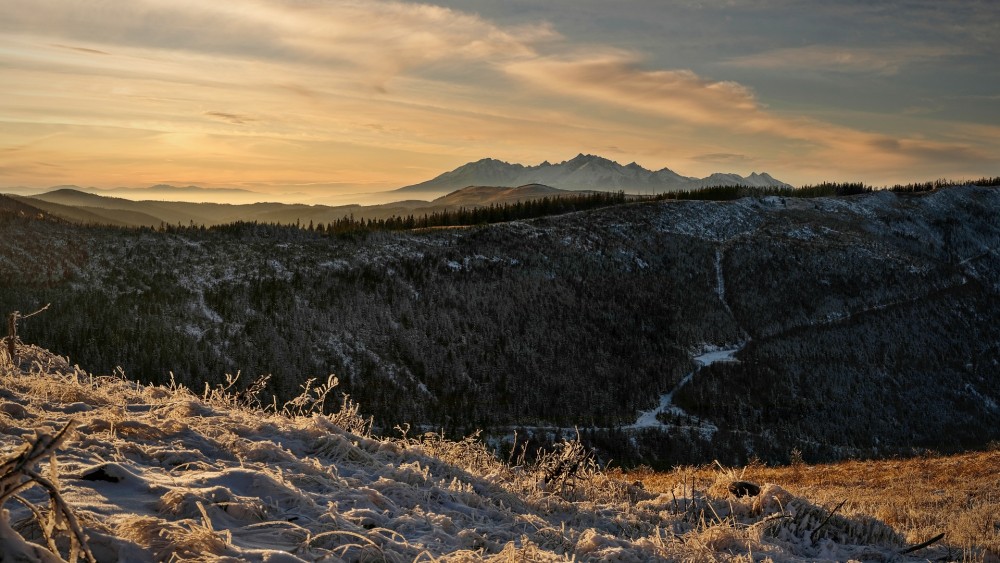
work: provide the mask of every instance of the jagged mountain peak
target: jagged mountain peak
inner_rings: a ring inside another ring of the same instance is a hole
[[[745,178],[737,174],[717,173],[702,179],[679,175],[668,168],[652,171],[634,162],[624,165],[601,156],[581,152],[571,159],[554,164],[546,160],[535,166],[514,164],[491,158],[486,158],[460,166],[433,179],[396,190],[402,192],[444,193],[470,186],[494,186],[513,187],[536,183],[564,190],[586,190],[611,191],[624,190],[628,192],[650,194],[692,189],[715,185],[788,186],[765,173],[755,173]]]
[[[465,164],[456,169],[457,170],[481,168],[493,168],[516,167],[523,168],[523,165],[510,163],[497,159],[488,157],[476,161]]]
[[[572,159],[563,163],[566,164],[584,165],[589,164],[599,164],[607,166],[611,166],[622,167],[619,163],[597,155],[587,154],[580,153]]]

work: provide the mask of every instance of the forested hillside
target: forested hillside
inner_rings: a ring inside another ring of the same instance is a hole
[[[11,214],[0,220],[0,310],[28,312],[52,302],[50,311],[22,323],[21,338],[60,352],[96,371],[109,372],[119,365],[131,378],[199,387],[240,371],[243,385],[262,374],[273,374],[268,389],[283,400],[299,394],[305,378],[337,374],[344,388],[386,431],[406,422],[459,435],[481,429],[498,438],[564,435],[576,426],[605,459],[660,464],[721,460],[735,464],[752,456],[784,462],[795,449],[809,461],[983,446],[1000,437],[996,375],[1000,353],[1000,194],[993,188],[959,187],[918,194],[879,192],[839,198],[746,198],[731,202],[675,201],[632,203],[561,216],[465,228],[332,235],[300,228],[246,224],[206,229],[137,230],[87,228]],[[734,361],[698,364],[693,358],[711,349],[736,349]],[[665,404],[655,424],[635,424],[641,413]]]

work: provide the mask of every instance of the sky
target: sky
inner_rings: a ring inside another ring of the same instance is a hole
[[[830,181],[863,181],[873,185],[1000,175],[1000,1],[948,1],[812,2],[777,0],[439,0],[435,3],[373,0],[33,0],[0,2],[0,187],[39,188],[64,184],[110,188],[166,184],[249,189],[277,199],[341,202],[425,180],[470,161],[488,157],[529,165],[566,160],[582,152],[701,178],[715,172],[764,172],[796,185]]]

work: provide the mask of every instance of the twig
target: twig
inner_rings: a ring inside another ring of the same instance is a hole
[[[53,554],[58,553],[58,549],[56,545],[52,534],[44,528],[42,523],[45,521],[45,517],[39,508],[19,495],[14,495],[10,498],[19,502],[30,510],[43,533],[48,544],[48,548]]]
[[[69,433],[75,425],[75,421],[70,420],[65,426],[53,435],[43,434],[37,436],[34,441],[26,444],[18,454],[0,464],[0,508],[8,498],[14,498],[23,504],[24,500],[16,494],[36,485],[46,490],[49,495],[52,506],[49,520],[54,524],[61,515],[69,529],[71,542],[70,551],[72,561],[81,552],[88,563],[97,563],[87,543],[86,536],[70,507],[59,492],[54,469],[51,481],[32,468],[45,456],[51,454],[69,437]],[[40,519],[40,511],[32,510],[51,550],[56,546],[52,534],[54,526],[49,526]],[[58,551],[53,551],[54,555],[59,556]]]
[[[815,530],[810,534],[810,538],[813,543],[815,543],[817,539],[817,535],[820,530],[827,524],[834,515],[847,501],[845,498],[841,503],[837,505],[837,506]]]
[[[901,555],[907,554],[924,548],[929,546],[934,543],[944,538],[945,533],[941,533],[926,541],[919,544],[898,552]]]
[[[32,479],[48,492],[55,506],[65,519],[73,538],[76,542],[76,547],[83,551],[84,555],[88,562],[96,563],[96,560],[88,545],[86,535],[69,505],[62,497],[57,488],[51,481],[31,469],[25,471]]]
[[[750,528],[765,527],[773,522],[778,521],[776,520],[792,519],[792,515],[784,513],[777,513],[758,521],[751,524],[746,525],[746,528]]]
[[[6,338],[9,358],[11,363],[16,367],[18,364],[16,348],[16,343],[18,339],[17,332],[17,325],[18,321],[32,317],[41,313],[49,308],[51,304],[50,303],[28,315],[21,315],[19,311],[12,312],[8,317],[8,335]]]
[[[18,315],[18,319],[21,320],[29,318],[39,314],[46,310],[50,307],[51,303],[49,303],[34,312],[27,315]]]
[[[716,519],[719,523],[723,523],[723,520],[715,509],[711,502],[706,500],[706,504],[711,510]]]

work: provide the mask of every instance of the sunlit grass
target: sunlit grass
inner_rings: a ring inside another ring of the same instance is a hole
[[[686,480],[692,486],[702,488],[711,496],[725,497],[729,481],[741,479],[761,484],[775,483],[793,494],[830,509],[845,501],[838,513],[848,517],[870,516],[884,522],[905,538],[907,544],[916,545],[944,532],[941,544],[950,547],[949,557],[960,560],[1000,561],[1000,448],[985,452],[976,452],[944,457],[928,456],[880,461],[851,461],[822,465],[801,464],[779,467],[754,464],[741,468],[723,468],[716,466],[681,468],[665,473],[638,471],[629,473],[627,478],[641,480],[648,490],[667,492]]]

